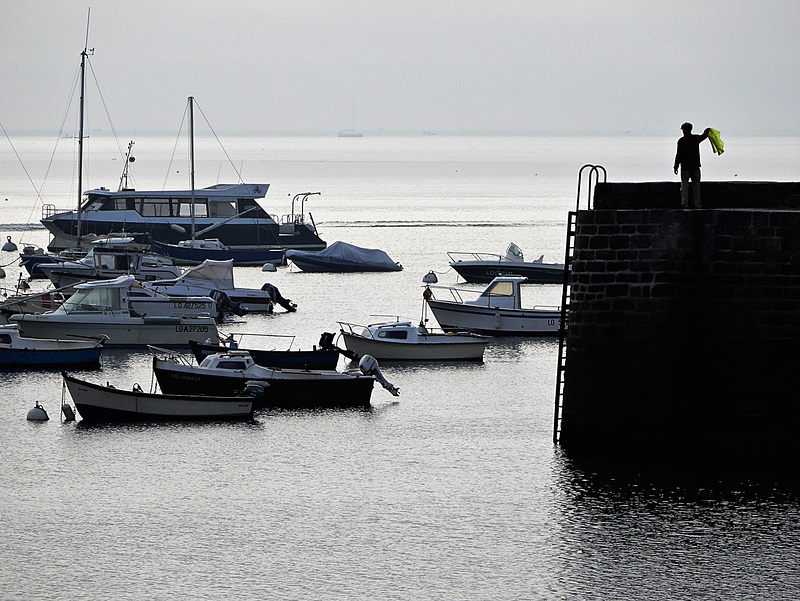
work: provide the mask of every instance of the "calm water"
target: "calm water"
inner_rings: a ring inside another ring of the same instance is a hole
[[[255,424],[88,426],[58,421],[62,390],[57,372],[4,372],[0,430],[0,598],[4,600],[209,599],[486,599],[795,599],[800,593],[800,505],[794,486],[749,482],[659,483],[650,478],[613,479],[575,469],[551,442],[557,342],[546,339],[510,339],[490,344],[483,364],[382,365],[385,375],[402,390],[398,400],[376,387],[371,412],[260,413]],[[223,332],[254,332],[294,336],[293,348],[308,348],[340,321],[365,322],[378,314],[420,319],[423,274],[434,269],[444,285],[457,282],[447,263],[447,251],[501,252],[513,240],[530,256],[562,260],[567,210],[575,207],[578,169],[585,163],[603,163],[611,181],[672,180],[673,138],[486,138],[423,136],[348,140],[317,138],[235,139],[224,145],[245,180],[272,183],[264,208],[277,215],[289,213],[292,194],[320,190],[308,205],[324,239],[381,248],[406,267],[402,273],[339,275],[302,273],[290,268],[266,275],[257,268],[236,268],[237,284],[257,287],[269,280],[300,305],[297,313],[245,317],[223,325]],[[53,140],[21,138],[0,145],[1,240],[46,245],[48,235],[36,227],[43,202],[70,207],[75,189],[71,148],[56,151],[40,201],[36,197],[53,151]],[[800,139],[731,138],[722,158],[704,153],[704,179],[800,180]],[[170,163],[174,139],[137,139],[133,175],[137,188],[185,187],[188,180],[184,157]],[[80,374],[92,381],[151,385],[148,353],[118,350],[105,353],[103,369]],[[115,143],[98,137],[90,141],[90,185],[118,186],[121,160]],[[198,145],[197,186],[237,179],[213,142]],[[531,292],[542,305],[559,303],[559,287],[542,285]],[[28,423],[24,416],[38,399],[52,418],[45,424]],[[14,253],[1,253],[8,288],[19,276]]]

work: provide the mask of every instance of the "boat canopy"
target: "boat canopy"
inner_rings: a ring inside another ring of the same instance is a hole
[[[206,259],[200,264],[187,269],[180,277],[175,280],[170,280],[176,282],[182,282],[188,280],[200,280],[210,282],[217,290],[234,290],[233,259],[223,260],[216,260]]]
[[[391,259],[385,251],[378,249],[371,249],[359,247],[342,241],[335,241],[325,249],[310,254],[322,257],[328,257],[335,260],[341,260],[358,264],[363,264],[383,266],[390,268],[397,268],[397,263]],[[288,251],[286,256],[289,257]]]

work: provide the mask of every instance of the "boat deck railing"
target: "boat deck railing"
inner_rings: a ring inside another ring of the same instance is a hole
[[[485,306],[489,308],[504,309],[510,308],[498,304],[492,306],[492,299],[507,299],[511,296],[504,294],[485,293],[483,289],[470,289],[447,286],[428,285],[427,288],[432,289],[445,290],[449,292],[454,302],[461,304],[469,304],[475,306]],[[561,306],[545,305],[537,305],[539,304],[528,307],[519,306],[519,310],[556,311],[561,311]],[[465,293],[468,295],[475,295],[476,299],[467,301],[462,297],[461,293]],[[475,303],[478,298],[486,299],[486,303]],[[433,298],[436,298],[434,293]]]
[[[502,255],[494,253],[474,252],[451,251],[447,253],[451,263],[454,262],[471,261],[492,262],[496,262],[500,263],[504,261],[510,261]]]

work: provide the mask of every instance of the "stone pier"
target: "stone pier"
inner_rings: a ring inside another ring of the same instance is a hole
[[[772,468],[800,458],[800,183],[754,182],[703,182],[701,190],[703,210],[681,210],[679,183],[597,183],[592,208],[577,212],[564,378],[560,442],[569,456],[580,459],[666,463],[680,466]]]

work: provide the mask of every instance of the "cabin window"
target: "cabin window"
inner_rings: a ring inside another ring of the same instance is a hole
[[[0,344],[11,344],[12,342],[11,336],[7,334],[0,334]]]
[[[115,255],[111,254],[95,253],[94,258],[95,264],[98,268],[106,270],[112,270],[117,268],[115,265]]]
[[[240,370],[245,370],[245,363],[241,361],[219,361],[216,366],[221,369]]]
[[[195,199],[195,217],[208,217],[206,199]],[[183,217],[191,217],[191,201],[187,202],[181,202],[178,207],[178,216]]]
[[[94,289],[79,289],[68,299],[64,302],[63,307],[66,312],[77,312],[98,311],[119,310],[121,307],[119,288],[96,288]]]
[[[514,286],[513,282],[502,281],[496,283],[485,291],[481,296],[513,296],[514,292]]]
[[[143,199],[138,203],[139,207],[139,212],[142,216],[149,217],[167,217],[171,216],[170,210],[171,208],[169,199],[158,198],[160,199]]]
[[[269,218],[269,216],[254,199],[238,199],[237,204],[237,212],[242,213],[247,212],[243,217],[252,218]]]
[[[378,338],[389,339],[398,339],[403,340],[407,339],[408,332],[404,330],[400,331],[396,330],[388,330],[386,331],[379,331]]]
[[[209,204],[210,217],[215,217],[224,218],[236,216],[236,208],[233,202],[217,201],[211,201]]]

